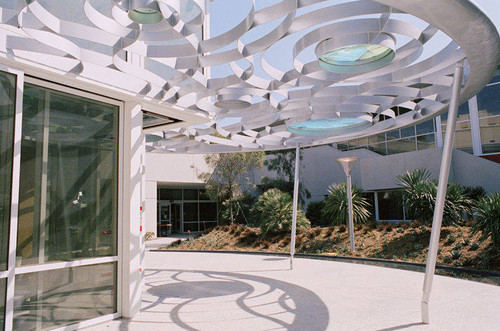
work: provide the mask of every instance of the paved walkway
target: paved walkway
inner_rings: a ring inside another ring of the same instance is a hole
[[[150,240],[146,241],[145,244],[146,251],[157,249],[167,246],[176,241],[180,239],[185,241],[188,237],[188,235],[180,234],[174,234],[168,237],[160,237]]]
[[[289,270],[289,259],[273,256],[201,253],[147,252],[146,257],[146,276],[141,313],[132,320],[117,320],[95,326],[92,330],[319,330],[500,330],[500,287],[469,281],[440,276],[436,276],[430,304],[431,325],[420,324],[420,302],[423,277],[422,273],[355,264],[319,260],[295,259],[294,271]]]

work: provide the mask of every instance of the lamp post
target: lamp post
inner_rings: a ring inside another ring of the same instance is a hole
[[[347,177],[347,190],[348,206],[349,226],[350,246],[351,252],[355,252],[354,237],[353,212],[352,199],[352,188],[351,171],[358,159],[357,157],[348,157],[346,158],[341,158],[337,159],[337,161],[344,171]]]

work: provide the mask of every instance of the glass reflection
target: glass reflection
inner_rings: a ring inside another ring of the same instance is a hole
[[[16,81],[15,76],[10,74],[0,72],[0,270],[6,270],[7,266],[9,234],[11,196],[11,179],[12,171],[14,123],[15,107],[15,92]]]
[[[17,248],[17,265],[25,265],[92,257],[116,255],[117,230],[117,149],[118,107],[32,85],[26,85],[24,96],[21,155],[20,197]]]
[[[6,290],[6,278],[0,278],[0,330],[4,330],[5,318],[5,310]]]
[[[491,117],[479,120],[482,148],[482,152],[486,154],[489,153],[493,153],[500,152],[500,116],[494,116],[496,117]]]
[[[14,330],[35,330],[52,328],[73,324],[77,322],[117,312],[116,301],[116,263],[101,264],[61,269],[17,275],[15,281],[15,289],[16,297],[14,301]]]

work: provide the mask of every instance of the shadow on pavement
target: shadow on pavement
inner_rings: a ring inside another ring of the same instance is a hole
[[[213,315],[209,314],[205,317],[207,323],[241,323],[247,321],[258,329],[258,325],[277,328],[284,328],[288,330],[326,330],[329,320],[329,315],[326,305],[315,293],[305,288],[286,282],[264,277],[230,272],[220,272],[189,270],[167,270],[151,269],[147,271],[146,284],[147,291],[143,296],[143,307],[142,312],[154,312],[165,309],[164,313],[169,314],[169,319],[179,327],[189,330],[197,330],[202,327],[204,320],[194,316],[201,305],[206,305],[203,312],[214,311]],[[221,314],[225,314],[224,310],[227,310],[225,320]],[[217,305],[224,301],[219,310]],[[224,320],[219,321],[213,321],[219,318]],[[186,316],[190,316],[191,320],[187,320]]]

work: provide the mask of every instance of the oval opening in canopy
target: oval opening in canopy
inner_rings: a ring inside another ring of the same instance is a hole
[[[360,118],[331,118],[327,119],[323,119],[311,120],[293,124],[288,127],[289,132],[299,135],[341,135],[362,130],[371,126],[371,122]]]
[[[372,44],[358,44],[339,48],[324,54],[318,60],[320,68],[337,73],[352,74],[366,72],[378,69],[387,65],[394,59],[395,53],[392,49],[384,45]]]

